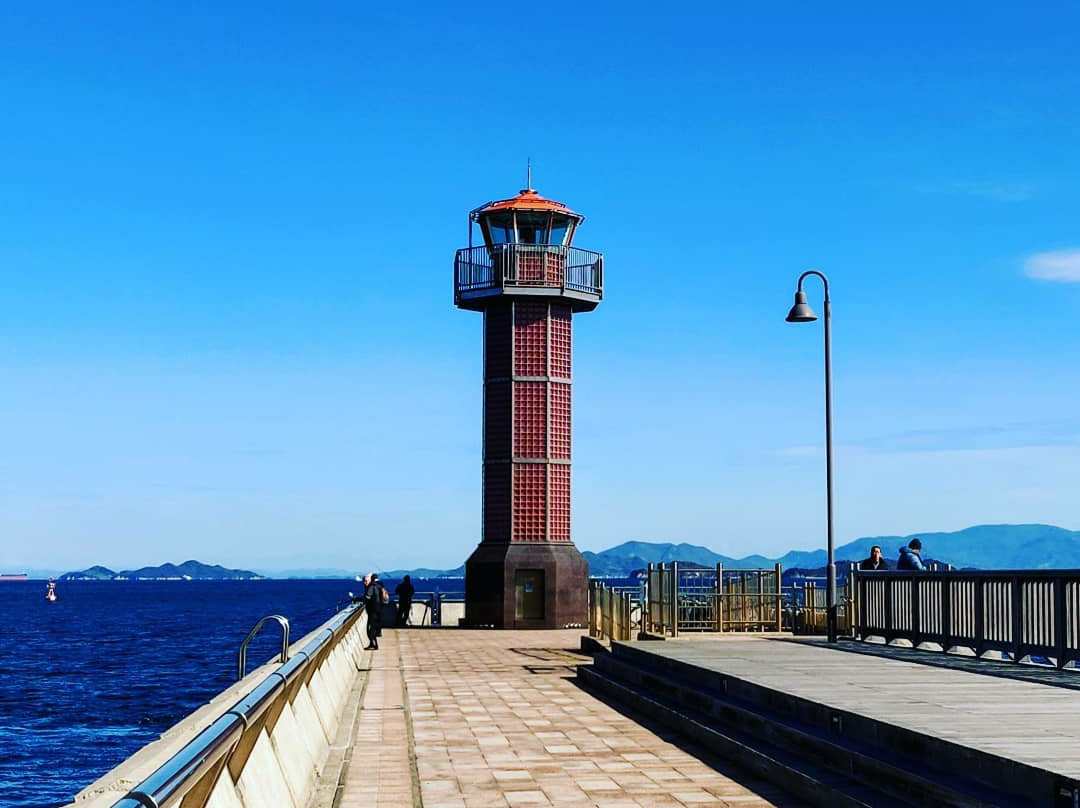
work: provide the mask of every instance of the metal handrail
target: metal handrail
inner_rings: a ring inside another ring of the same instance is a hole
[[[290,628],[288,619],[280,615],[274,614],[262,618],[255,625],[241,644],[238,653],[237,674],[237,682],[245,677],[247,646],[260,630],[264,624],[272,620],[277,622],[282,627],[282,640],[280,658],[279,662],[284,663],[288,661],[289,634]]]
[[[248,728],[257,726],[257,721],[290,684],[306,673],[309,666],[321,660],[323,653],[363,611],[363,604],[352,604],[325,624],[321,631],[290,659],[271,672],[249,692],[158,768],[113,804],[111,808],[137,808],[141,807],[168,808],[177,804],[203,776],[218,766],[226,764]],[[273,615],[263,619],[260,623],[281,616]]]
[[[458,250],[455,259],[455,296],[475,291],[511,287],[533,287],[552,288],[602,296],[603,282],[603,257],[601,253],[564,245],[502,244],[490,246],[483,245]]]

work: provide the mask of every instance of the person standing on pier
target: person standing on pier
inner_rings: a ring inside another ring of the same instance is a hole
[[[415,588],[411,582],[410,575],[406,574],[401,583],[400,582],[394,591],[398,598],[396,626],[404,626],[408,625],[411,612],[412,599],[415,593]]]
[[[903,570],[926,571],[927,568],[921,558],[922,542],[917,538],[913,538],[906,547],[901,547],[897,565],[897,570]]]
[[[367,632],[369,644],[364,650],[378,650],[378,638],[381,634],[383,605],[389,601],[389,596],[385,588],[379,580],[376,573],[370,573],[364,577],[365,588],[364,599],[367,616]]]
[[[859,570],[888,570],[887,562],[884,560],[881,546],[875,545],[871,548],[869,557],[859,563]]]

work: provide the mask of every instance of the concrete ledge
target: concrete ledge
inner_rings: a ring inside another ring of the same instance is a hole
[[[671,682],[678,682],[696,708],[713,709],[706,704],[712,700],[755,711],[780,724],[787,724],[856,747],[881,762],[920,772],[944,782],[952,779],[962,791],[985,793],[988,788],[1003,796],[1012,795],[1006,805],[1055,805],[1051,797],[1065,781],[1060,774],[961,743],[951,731],[940,736],[892,723],[872,714],[862,713],[841,706],[842,702],[828,704],[749,680],[726,669],[714,669],[698,658],[674,658],[668,651],[654,652],[643,646],[614,643],[610,663],[625,662],[654,679],[647,685],[659,693],[671,688]],[[740,659],[751,653],[746,647],[734,655]],[[597,659],[600,669],[610,660]],[[823,648],[821,654],[842,653]],[[775,658],[776,664],[783,664],[782,655]],[[712,659],[723,660],[714,650]]]
[[[341,721],[336,735],[329,748],[327,758],[321,774],[314,786],[308,808],[334,808],[338,802],[339,794],[343,787],[345,774],[350,760],[355,739],[356,724],[363,701],[368,679],[366,669],[357,666],[359,673],[354,679],[346,700]],[[369,656],[371,652],[361,652]]]
[[[580,650],[586,654],[605,653],[609,651],[609,646],[600,639],[592,637],[587,634],[581,637],[580,644]]]
[[[326,714],[333,703],[340,705],[357,675],[356,666],[345,661],[353,658],[346,650],[363,629],[367,618],[361,614],[309,681],[297,690],[290,714],[303,737],[273,739],[262,730],[253,750],[253,758],[248,765],[267,770],[264,780],[281,779],[284,792],[271,795],[272,803],[262,803],[263,795],[251,795],[256,804],[271,804],[285,808],[295,805],[295,799],[286,785],[285,764],[279,762],[276,750],[303,743],[306,757],[314,756],[319,771],[326,760],[329,742],[337,730],[338,716]],[[78,793],[69,805],[73,808],[100,808],[111,805],[162,765],[239,700],[253,690],[281,665],[276,660],[263,664],[165,731],[157,741],[151,742]],[[214,788],[211,805],[245,805],[227,774],[219,779],[229,781],[227,789]],[[326,630],[324,624],[290,645],[290,658]],[[309,775],[299,769],[294,769],[291,778],[296,786],[305,780],[312,782],[318,772],[313,770]],[[350,682],[340,681],[336,689],[323,678],[333,676],[330,667],[336,667],[339,676],[348,677]],[[330,731],[318,729],[312,734],[312,723],[318,725],[324,720],[333,724]],[[322,706],[323,718],[310,700],[313,694]],[[241,793],[249,788],[241,784],[248,779],[242,775],[236,785]],[[233,792],[231,797],[220,794],[221,790]],[[339,690],[340,698],[333,692]]]

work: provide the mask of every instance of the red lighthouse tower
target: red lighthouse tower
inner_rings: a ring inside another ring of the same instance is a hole
[[[485,204],[469,214],[470,247],[458,251],[455,260],[455,305],[484,313],[483,539],[466,563],[466,622],[476,626],[558,628],[587,621],[587,562],[570,541],[572,314],[593,310],[602,298],[603,255],[571,246],[583,216],[529,188],[512,198]],[[485,244],[472,247],[474,225],[478,224]]]

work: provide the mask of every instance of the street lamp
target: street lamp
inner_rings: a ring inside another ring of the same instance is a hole
[[[825,392],[827,503],[827,585],[826,598],[827,639],[830,644],[837,642],[837,601],[833,514],[833,468],[831,370],[831,309],[828,280],[824,274],[816,270],[808,270],[799,277],[793,306],[787,316],[785,321],[798,323],[815,321],[817,317],[809,305],[803,287],[803,280],[812,275],[821,279],[824,287]]]

